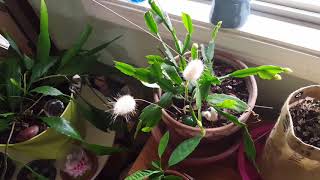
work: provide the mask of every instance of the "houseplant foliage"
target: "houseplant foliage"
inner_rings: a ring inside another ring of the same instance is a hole
[[[155,0],[149,0],[150,10],[146,12],[144,18],[149,31],[162,43],[164,49],[163,56],[153,55],[146,56],[149,66],[145,68],[137,68],[122,62],[115,61],[115,67],[123,73],[139,80],[146,86],[156,88],[161,88],[163,92],[159,101],[155,104],[152,103],[142,111],[136,131],[150,132],[160,121],[161,117],[161,111],[167,109],[172,106],[174,102],[178,100],[183,101],[185,111],[185,115],[190,115],[196,126],[201,129],[201,134],[190,139],[185,140],[182,144],[188,144],[190,148],[182,149],[177,148],[181,159],[189,155],[205,136],[206,130],[202,124],[202,120],[204,116],[203,111],[204,104],[209,105],[211,109],[207,117],[215,119],[219,113],[233,123],[241,128],[243,132],[243,139],[245,146],[245,150],[248,158],[254,162],[256,152],[251,138],[246,125],[228,111],[232,110],[238,113],[243,113],[248,109],[248,105],[244,102],[236,97],[225,94],[214,94],[210,91],[211,87],[219,85],[225,80],[229,78],[244,78],[252,75],[256,75],[262,79],[271,80],[281,80],[280,73],[287,73],[292,71],[288,68],[270,65],[266,65],[238,70],[218,78],[213,71],[215,41],[222,22],[219,22],[214,28],[211,34],[211,38],[207,46],[194,43],[191,45],[191,39],[194,30],[191,17],[187,13],[182,13],[182,21],[187,32],[184,41],[180,41],[168,15],[159,6]],[[171,47],[162,40],[159,31],[158,24],[162,23],[172,36],[175,48]],[[175,59],[173,53],[178,55]]]
[[[13,148],[18,144],[22,146],[32,141],[36,141],[44,136],[49,137],[54,131],[58,134],[64,135],[59,139],[70,139],[76,142],[86,149],[98,155],[107,155],[121,150],[117,148],[107,147],[96,144],[91,144],[86,142],[76,128],[81,122],[68,119],[60,113],[55,112],[63,110],[65,114],[71,114],[79,108],[83,114],[84,117],[100,130],[107,131],[115,127],[110,125],[112,120],[111,114],[96,108],[90,104],[81,105],[75,97],[81,98],[80,92],[81,80],[80,76],[73,76],[76,74],[83,75],[89,73],[95,65],[105,66],[98,61],[98,52],[105,48],[119,37],[90,50],[82,50],[83,46],[89,37],[92,30],[91,26],[87,26],[76,43],[69,49],[59,56],[50,56],[51,45],[48,27],[48,17],[47,8],[44,0],[41,0],[40,25],[40,32],[35,56],[34,57],[23,54],[10,36],[7,33],[6,38],[10,43],[9,56],[0,61],[0,133],[5,134],[7,138],[4,150],[5,154],[9,156],[8,149]],[[19,133],[24,130],[15,130],[15,127],[22,127],[21,124],[30,123],[31,121],[35,123],[37,127],[30,132],[21,139],[12,137],[19,137]],[[69,105],[65,108],[56,109],[58,104],[62,106],[64,103]],[[48,147],[45,147],[50,150],[50,144],[52,139],[48,138]],[[54,103],[46,105],[50,100],[55,100]],[[39,126],[44,127],[43,131],[39,130]],[[37,149],[37,144],[33,147],[27,147]],[[22,147],[21,151],[25,151]],[[59,152],[59,149],[54,150]]]
[[[125,180],[142,180],[146,178],[152,179],[163,180],[168,180],[166,179],[175,180],[181,180],[184,178],[178,176],[167,173],[171,166],[177,164],[183,160],[184,158],[177,160],[177,154],[182,145],[181,144],[179,148],[178,146],[176,151],[175,149],[169,158],[168,167],[164,167],[164,166],[161,161],[166,150],[168,143],[169,143],[170,135],[169,131],[167,131],[162,137],[160,140],[158,147],[158,156],[159,160],[157,161],[151,161],[152,169],[144,170],[140,170],[125,178]]]

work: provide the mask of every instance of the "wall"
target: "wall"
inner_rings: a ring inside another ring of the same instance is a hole
[[[119,60],[128,62],[140,66],[144,66],[146,62],[143,56],[154,53],[158,53],[157,48],[161,46],[157,41],[144,33],[133,29],[130,29],[119,26],[106,21],[102,21],[92,17],[87,17],[86,13],[79,0],[47,0],[47,3],[49,11],[49,23],[52,36],[58,47],[62,49],[69,47],[76,38],[86,24],[89,23],[94,27],[94,31],[87,46],[88,48],[101,43],[105,40],[111,39],[121,34],[124,36],[119,41],[115,43],[109,48],[103,52],[103,63],[112,64],[112,60]],[[282,81],[258,81],[259,91],[258,105],[273,106],[278,109],[279,109],[289,93],[300,87],[312,84],[312,82],[306,81],[298,78],[285,75]],[[35,7],[39,7],[39,0],[29,0],[33,5]]]

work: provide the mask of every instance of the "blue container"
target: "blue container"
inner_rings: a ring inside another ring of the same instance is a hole
[[[241,26],[246,22],[247,18],[250,13],[251,6],[250,5],[250,0],[212,0],[212,8],[210,14],[210,19],[211,23],[216,24],[220,21],[224,21],[222,23],[222,27],[225,28],[236,28]]]
[[[145,1],[146,0],[129,0],[132,2],[137,3]]]

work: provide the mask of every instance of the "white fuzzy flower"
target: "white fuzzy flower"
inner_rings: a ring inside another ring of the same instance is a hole
[[[188,64],[183,72],[183,76],[185,80],[190,81],[194,81],[198,79],[201,75],[204,69],[204,65],[202,61],[200,60],[191,60]]]
[[[116,99],[116,100],[113,104],[113,114],[115,118],[118,116],[122,116],[126,118],[127,119],[130,114],[134,114],[136,109],[136,102],[134,98],[132,96],[128,95],[124,95]]]
[[[210,107],[208,111],[202,111],[202,116],[203,116],[209,121],[217,121],[218,119],[218,114],[216,110],[214,108]]]

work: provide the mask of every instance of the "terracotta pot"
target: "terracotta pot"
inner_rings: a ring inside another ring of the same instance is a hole
[[[178,172],[179,171],[171,170],[166,170],[165,173],[165,175],[172,175],[180,177],[184,180],[192,180],[195,179],[186,174]]]
[[[164,110],[162,110],[162,117],[163,121],[166,125],[172,134],[176,134],[179,138],[185,139],[193,137],[200,134],[200,128],[192,127],[179,122],[173,118]],[[206,128],[206,134],[202,141],[205,143],[210,143],[216,141],[229,136],[233,134],[239,130],[239,127],[231,123],[222,127],[212,128]],[[246,123],[251,113],[256,101],[257,97],[257,86],[255,78],[251,76],[244,79],[249,93],[248,103],[249,107],[246,112],[241,115],[239,119],[241,122]],[[216,51],[215,56],[215,60],[223,62],[231,65],[237,69],[243,69],[248,67],[236,57],[230,54],[220,51]],[[154,94],[154,98],[156,102],[159,101],[159,97],[161,96],[161,90]],[[190,52],[186,54],[187,56]]]

